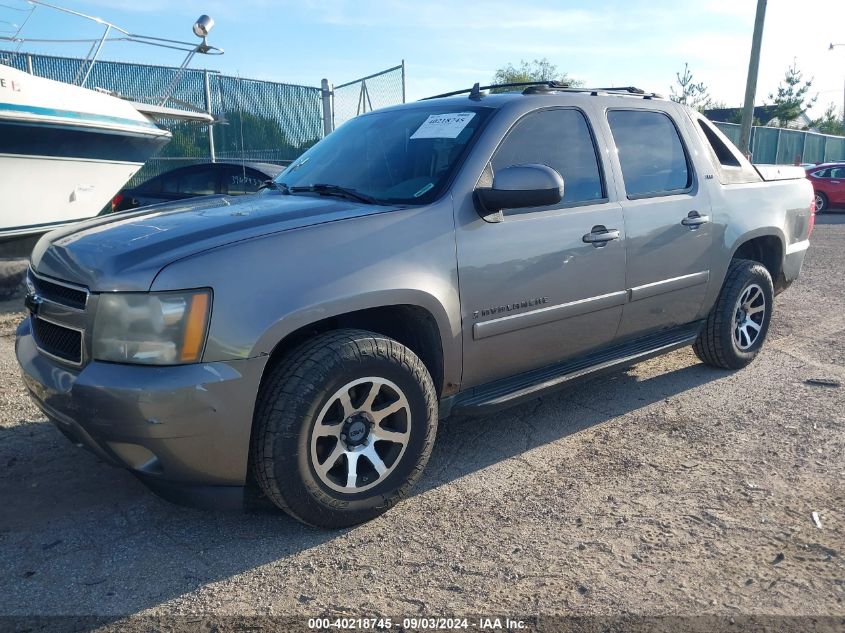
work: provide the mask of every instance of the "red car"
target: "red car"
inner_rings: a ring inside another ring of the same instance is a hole
[[[821,213],[827,211],[829,207],[845,206],[845,163],[827,163],[806,167],[807,177],[814,186],[816,213]]]

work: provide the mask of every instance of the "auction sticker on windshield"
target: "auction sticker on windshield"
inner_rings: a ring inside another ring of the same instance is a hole
[[[458,113],[434,114],[429,116],[415,132],[410,138],[415,139],[446,138],[456,138],[475,115],[475,113],[469,112],[460,112]]]

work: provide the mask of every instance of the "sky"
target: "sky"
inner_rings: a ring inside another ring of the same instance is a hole
[[[324,77],[336,85],[405,62],[408,100],[491,81],[497,67],[545,57],[562,71],[593,86],[632,85],[668,96],[676,74],[688,63],[695,80],[705,82],[714,100],[738,107],[743,99],[757,0],[559,0],[477,1],[433,0],[410,2],[380,0],[53,0],[61,5],[111,21],[133,32],[194,41],[191,26],[200,13],[207,13],[217,21],[209,42],[226,50],[224,56],[195,59],[192,67],[205,67],[245,77],[317,86]],[[811,94],[818,93],[818,102],[809,115],[818,117],[830,101],[842,108],[845,77],[845,45],[828,51],[830,42],[845,44],[845,0],[820,0],[806,4],[785,0],[768,0],[756,102],[761,105],[774,90],[794,59],[806,78],[814,78]],[[29,37],[88,37],[90,28],[72,19],[57,20],[41,8],[29,19],[24,32]],[[179,65],[180,53],[117,43],[104,51],[101,58]],[[84,55],[82,47],[31,45],[33,52]],[[0,1],[0,31],[8,30],[9,13],[3,6],[24,5],[24,0]]]

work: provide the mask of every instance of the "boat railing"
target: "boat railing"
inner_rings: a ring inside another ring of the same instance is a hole
[[[188,53],[184,59],[164,91],[157,99],[159,106],[165,106],[170,99],[182,76],[196,54],[217,55],[223,54],[223,50],[208,43],[208,35],[214,25],[214,20],[206,15],[200,16],[193,26],[193,32],[200,39],[199,43],[161,38],[133,33],[101,18],[39,0],[23,0],[15,5],[9,3],[15,0],[0,0],[0,42],[9,42],[15,45],[14,54],[21,54],[24,44],[89,44],[89,48],[72,83],[84,88],[91,75],[92,70],[105,44],[117,42],[128,42],[181,51]],[[39,8],[60,12],[100,25],[103,30],[99,37],[73,39],[51,38],[29,38],[24,36],[24,29]],[[4,16],[12,17],[8,21]]]

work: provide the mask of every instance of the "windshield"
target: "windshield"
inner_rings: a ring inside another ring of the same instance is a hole
[[[376,203],[409,205],[430,203],[440,195],[490,112],[490,108],[430,106],[378,112],[357,117],[344,124],[305,153],[276,178],[276,182],[295,192],[298,187],[319,189],[315,185],[328,185],[349,190],[373,199]]]

